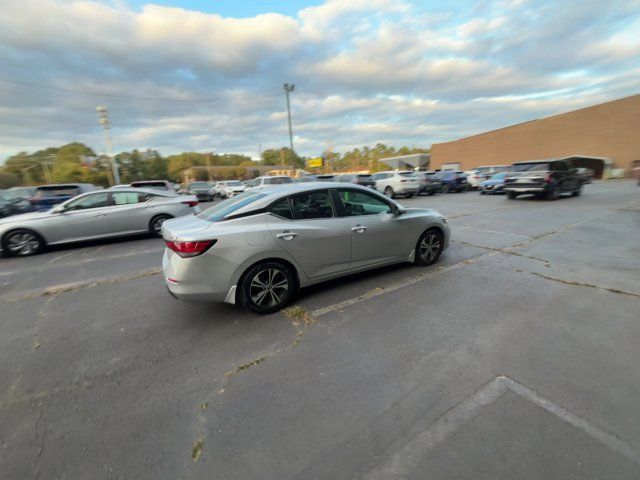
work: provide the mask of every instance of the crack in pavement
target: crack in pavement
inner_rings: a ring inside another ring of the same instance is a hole
[[[543,262],[546,267],[551,267],[550,262],[544,258],[532,256],[513,251],[510,250],[520,245],[508,247],[499,248],[480,245],[464,241],[451,241],[454,243],[462,244],[462,245],[498,252],[516,256]]]
[[[549,280],[572,286],[579,286],[598,289],[618,294],[626,295],[634,297],[640,297],[640,294],[635,293],[613,288],[607,287],[576,281],[571,280],[567,280],[551,277],[538,272],[528,272],[531,274]]]
[[[4,297],[0,299],[0,303],[12,303],[32,299],[43,296],[52,295],[56,296],[61,294],[89,288],[137,279],[162,273],[162,268],[157,268],[148,270],[125,276],[113,277],[101,279],[89,282],[80,282],[53,286],[42,289],[20,297]]]
[[[249,361],[236,366],[224,374],[224,379],[221,386],[209,394],[204,402],[198,403],[197,422],[197,437],[192,446],[191,451],[191,457],[193,462],[197,462],[200,458],[204,449],[204,445],[207,437],[205,430],[207,423],[207,417],[206,412],[217,396],[222,395],[227,387],[231,378],[283,353],[290,351],[298,345],[309,328],[316,323],[315,319],[301,307],[297,306],[293,306],[282,311],[283,315],[287,318],[296,329],[296,333],[294,341],[289,344],[267,352]]]

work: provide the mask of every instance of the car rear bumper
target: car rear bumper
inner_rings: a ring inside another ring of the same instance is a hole
[[[395,193],[400,194],[417,194],[419,191],[419,187],[415,186],[410,186],[412,187],[406,186],[401,186],[398,186],[397,190],[395,190]]]
[[[183,258],[166,248],[163,257],[162,266],[165,285],[174,298],[186,301],[226,301],[230,290],[234,286],[233,279],[239,265],[217,255],[210,255],[204,254],[200,256],[191,258]]]
[[[531,193],[533,194],[538,193],[542,193],[546,191],[546,188],[542,186],[525,186],[527,185],[519,186],[521,185],[515,186],[505,186],[503,190],[506,192],[522,193],[524,194]]]

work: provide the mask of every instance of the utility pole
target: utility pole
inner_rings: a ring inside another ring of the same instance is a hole
[[[207,153],[206,156],[207,170],[208,178],[209,182],[212,182],[211,163],[212,154],[211,153]]]
[[[293,141],[292,126],[291,116],[290,101],[290,93],[294,91],[295,85],[286,83],[283,86],[285,92],[288,118],[288,128],[289,132],[290,148],[292,155],[292,171],[295,176],[295,157]]]
[[[103,128],[106,146],[107,146],[107,154],[109,158],[110,163],[115,184],[120,184],[120,177],[119,173],[115,159],[112,154],[113,147],[110,132],[110,121],[108,115],[108,111],[106,107],[102,106],[98,106],[96,109],[99,115],[99,123]]]

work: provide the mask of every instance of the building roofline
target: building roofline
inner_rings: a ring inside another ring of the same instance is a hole
[[[636,97],[640,98],[640,93],[638,94],[630,95],[625,97],[619,98],[596,104],[568,111],[565,111],[558,113],[513,124],[471,135],[453,140],[446,141],[435,143],[435,145],[454,142],[484,135],[503,130],[526,124],[573,113],[598,107],[608,104],[626,100]]]

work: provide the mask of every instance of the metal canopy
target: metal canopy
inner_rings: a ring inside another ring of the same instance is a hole
[[[412,154],[381,159],[379,160],[393,168],[400,169],[425,169],[429,167],[430,161],[430,155],[425,153],[421,153],[417,154]]]

